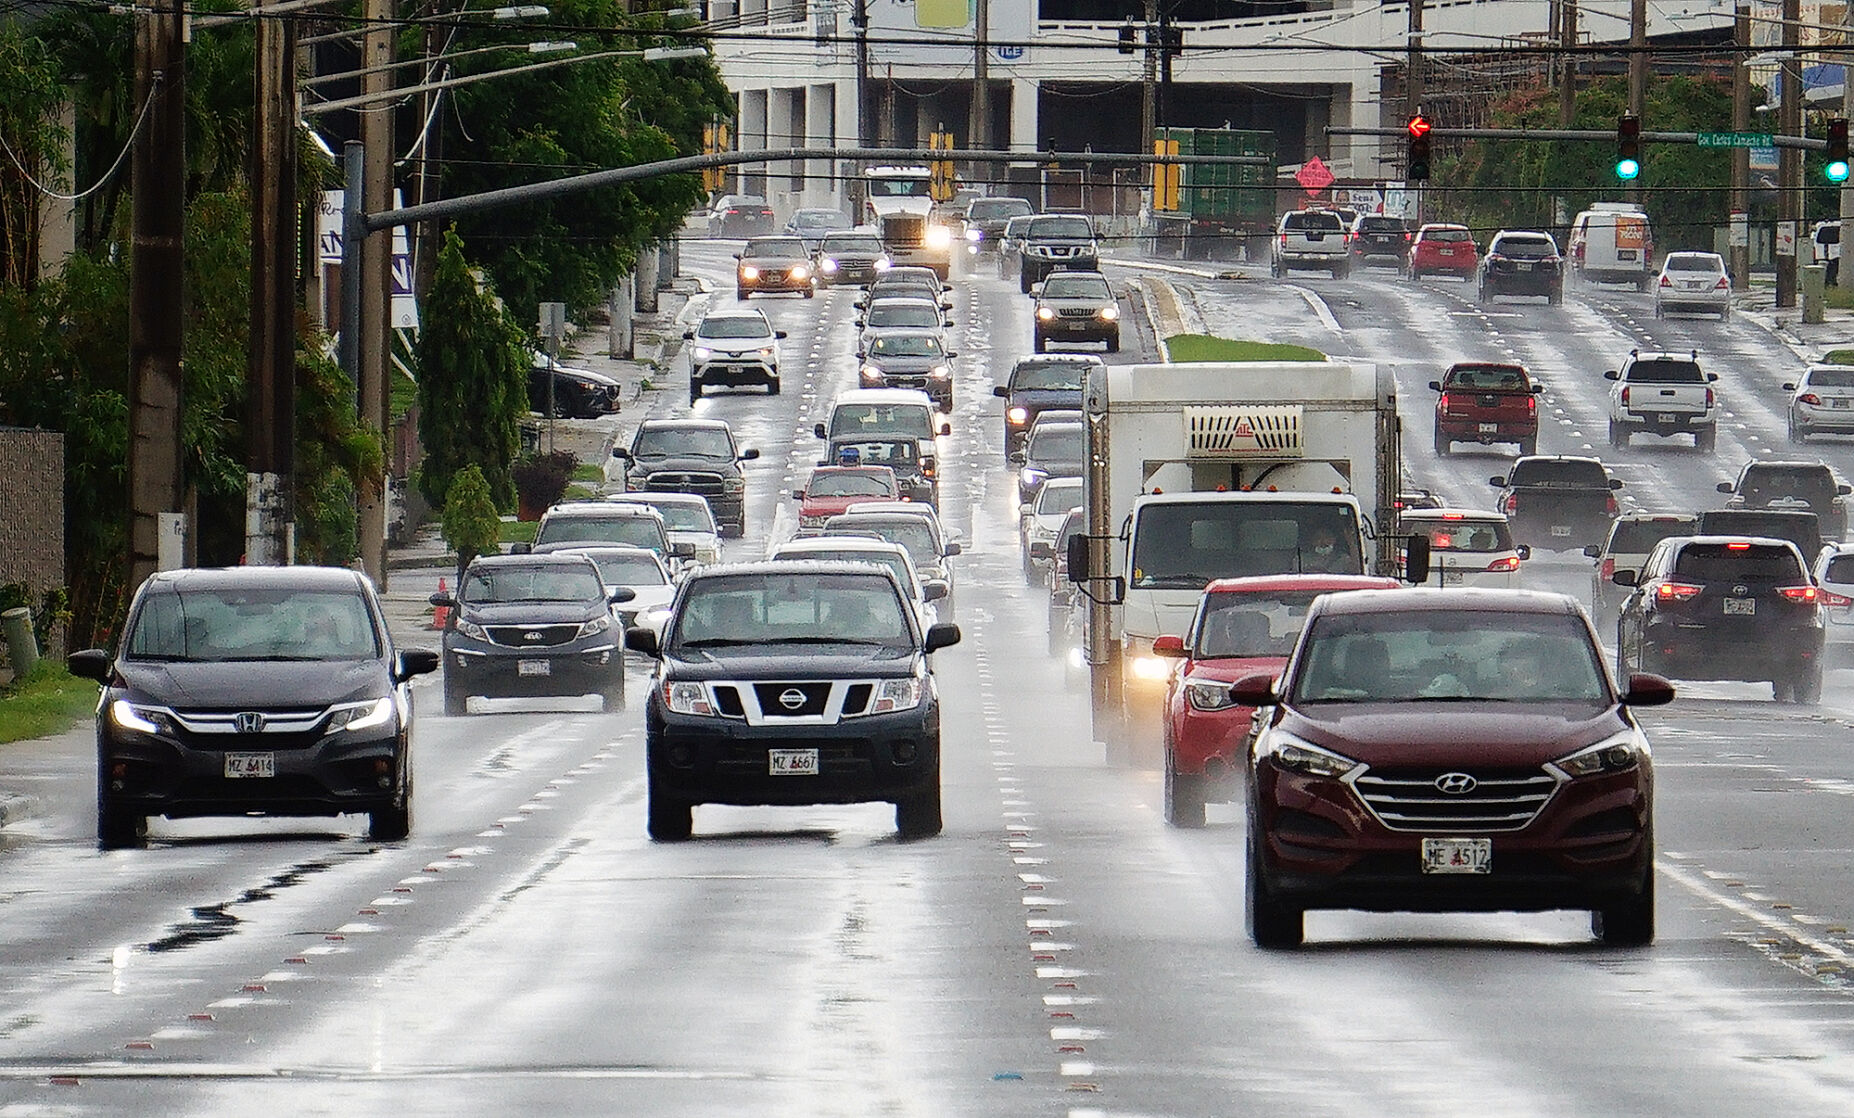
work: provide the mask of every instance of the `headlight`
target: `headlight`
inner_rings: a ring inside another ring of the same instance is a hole
[[[887,679],[878,681],[868,712],[872,714],[888,713],[913,709],[921,703],[925,689],[923,679],[910,677],[901,679]]]
[[[1046,472],[1032,467],[1024,467],[1020,472],[1020,480],[1022,485],[1027,488],[1033,488],[1046,480],[1048,476]]]
[[[728,494],[744,492],[745,484],[744,478],[736,476],[723,477],[723,490]]]
[[[168,716],[162,708],[135,706],[124,700],[116,700],[110,704],[111,719],[120,728],[151,734],[163,733],[168,723]]]
[[[861,370],[861,376],[867,380],[879,380],[883,378],[884,374],[882,369],[873,365],[864,365]]]
[[[820,261],[819,266],[819,271],[828,273],[837,271],[839,267],[838,262],[834,259],[827,258]]]
[[[1098,316],[1105,321],[1115,321],[1119,316],[1118,306],[1110,305],[1101,309],[1098,313]]]
[[[928,230],[925,239],[928,247],[936,249],[945,249],[951,245],[951,233],[945,226],[934,226]]]
[[[976,243],[982,240],[983,235],[981,229],[975,227],[971,227],[966,230],[965,235],[966,240]]]
[[[490,636],[482,626],[473,622],[459,619],[455,625],[458,632],[473,639],[487,643],[491,642]]]
[[[1261,756],[1288,770],[1314,776],[1339,779],[1359,767],[1357,762],[1286,732],[1275,730],[1264,735],[1258,746]]]
[[[1029,414],[1026,408],[1019,406],[1008,408],[1006,415],[1007,421],[1013,425],[1021,425],[1027,422]]]
[[[794,279],[805,279],[809,277],[810,273],[809,267],[804,265],[797,265],[790,269],[790,276]]]
[[[760,273],[757,267],[750,265],[742,265],[739,270],[739,277],[744,280],[754,280],[758,278]]]
[[[874,261],[873,266],[876,271],[886,271],[892,266],[889,257],[883,256],[878,258]]]
[[[769,360],[775,356],[775,349],[772,347],[766,347],[755,351],[755,356]]]
[[[1559,770],[1567,777],[1576,778],[1623,771],[1638,765],[1650,755],[1648,743],[1638,731],[1628,730],[1577,751],[1552,763],[1549,767]]]
[[[666,703],[671,711],[688,715],[713,716],[716,712],[705,685],[698,682],[680,682],[670,681],[663,684]]]
[[[713,357],[713,350],[706,347],[697,347],[692,350],[692,357],[699,362],[705,362],[709,360]]]
[[[943,364],[933,367],[929,372],[929,376],[940,379],[945,379],[951,377],[951,371],[950,366]]]
[[[609,610],[599,616],[582,623],[574,639],[581,639],[597,635],[610,629],[612,625],[612,618]]]
[[[1167,679],[1174,669],[1174,661],[1152,656],[1139,656],[1132,659],[1131,664],[1132,674],[1139,679],[1153,681]]]
[[[1037,307],[1036,316],[1040,321],[1052,321],[1056,316],[1055,310],[1047,306]]]
[[[1200,711],[1215,711],[1229,709],[1236,705],[1231,696],[1231,688],[1228,683],[1212,680],[1189,679],[1184,682],[1183,688],[1188,704],[1192,709]]]
[[[394,704],[390,695],[374,700],[346,704],[332,708],[326,732],[330,734],[342,731],[358,731],[385,724],[391,720],[394,714]]]

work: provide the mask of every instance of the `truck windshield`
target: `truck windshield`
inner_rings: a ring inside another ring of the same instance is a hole
[[[1307,572],[1365,574],[1356,511],[1350,504],[1323,503],[1206,501],[1147,505],[1139,511],[1129,557],[1130,586],[1143,589],[1199,589],[1216,578]]]
[[[869,197],[927,197],[929,193],[928,177],[924,175],[919,177],[872,177],[867,180]]]

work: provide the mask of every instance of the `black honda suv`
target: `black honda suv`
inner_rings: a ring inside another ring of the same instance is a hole
[[[1824,629],[1820,611],[1821,592],[1812,580],[1804,556],[1791,542],[1763,537],[1687,536],[1664,539],[1650,554],[1639,571],[1618,569],[1612,577],[1616,584],[1635,589],[1622,606],[1618,625],[1618,676],[1644,670],[1691,680],[1771,681],[1776,700],[1815,704],[1821,697]]]
[[[373,839],[404,839],[412,824],[411,677],[437,669],[438,655],[430,649],[395,650],[371,582],[354,572],[336,567],[247,567],[166,571],[153,575],[135,592],[118,650],[86,649],[67,658],[71,673],[103,684],[97,719],[97,834],[103,849],[144,845],[148,817],[368,814]]]
[[[961,639],[958,626],[942,622],[923,631],[892,572],[867,563],[773,560],[750,564],[705,566],[685,577],[664,632],[638,627],[627,630],[627,647],[659,660],[646,712],[648,830],[655,841],[679,841],[690,837],[696,803],[789,805],[886,801],[894,803],[897,828],[903,839],[930,836],[942,830],[939,707],[928,655]]]

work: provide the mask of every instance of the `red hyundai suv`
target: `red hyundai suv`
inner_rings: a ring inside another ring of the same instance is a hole
[[[1592,910],[1592,931],[1611,945],[1646,945],[1654,935],[1651,748],[1631,708],[1669,703],[1675,689],[1659,675],[1632,673],[1620,689],[1608,673],[1588,619],[1570,596],[1513,590],[1406,589],[1327,594],[1314,602],[1291,658],[1277,682],[1269,671],[1244,676],[1229,689],[1233,703],[1269,707],[1250,752],[1247,904],[1250,935],[1259,947],[1300,944],[1306,909],[1343,908],[1392,912]]]
[[[1285,662],[1315,596],[1337,590],[1398,588],[1396,579],[1365,576],[1299,574],[1214,580],[1206,588],[1186,637],[1162,636],[1154,640],[1154,655],[1183,659],[1182,669],[1172,675],[1165,701],[1164,749],[1165,753],[1164,817],[1173,827],[1203,827],[1206,801],[1231,799],[1246,754],[1254,707],[1235,704],[1228,687],[1237,678],[1258,671],[1278,672]]]
[[[1461,361],[1449,367],[1441,380],[1429,382],[1429,387],[1438,393],[1434,417],[1434,445],[1437,456],[1446,458],[1455,442],[1516,443],[1520,455],[1537,454],[1538,426],[1537,394],[1541,391],[1521,365]]]
[[[1479,253],[1471,232],[1466,226],[1434,223],[1420,226],[1409,250],[1408,273],[1412,280],[1419,282],[1424,275],[1450,274],[1464,280],[1473,280],[1478,273]]]

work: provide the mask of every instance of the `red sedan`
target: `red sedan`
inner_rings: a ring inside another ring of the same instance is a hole
[[[793,499],[800,501],[798,536],[817,535],[831,517],[845,512],[852,503],[902,500],[896,475],[889,466],[838,465],[816,467],[805,488],[793,491]]]
[[[1228,693],[1231,682],[1253,673],[1283,668],[1314,598],[1328,591],[1360,589],[1395,589],[1400,585],[1395,579],[1369,576],[1304,574],[1248,577],[1216,580],[1207,585],[1187,637],[1163,636],[1154,641],[1154,654],[1183,659],[1182,668],[1171,676],[1165,706],[1165,820],[1174,827],[1202,827],[1206,801],[1232,799],[1234,779],[1245,765],[1253,708],[1235,704]]]

